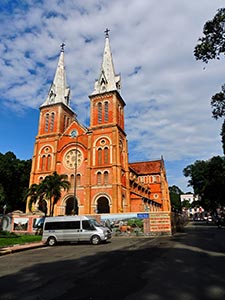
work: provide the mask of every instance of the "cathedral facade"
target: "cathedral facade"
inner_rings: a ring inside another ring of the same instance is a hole
[[[167,179],[163,158],[153,161],[129,163],[128,158],[128,144],[124,121],[124,111],[125,103],[120,93],[120,76],[115,73],[110,44],[108,31],[106,31],[104,51],[100,73],[94,85],[94,90],[90,97],[90,126],[86,127],[79,122],[76,114],[70,106],[70,90],[67,85],[64,61],[64,45],[62,45],[55,76],[45,101],[40,107],[40,114],[38,132],[36,139],[32,161],[32,168],[30,178],[30,185],[40,183],[46,176],[51,174],[55,171],[59,174],[66,174],[67,179],[71,184],[69,191],[62,191],[62,196],[55,206],[54,215],[89,214],[140,212],[149,211],[170,211],[170,203]],[[49,211],[49,205],[46,201],[47,214]],[[41,209],[37,202],[37,208]]]

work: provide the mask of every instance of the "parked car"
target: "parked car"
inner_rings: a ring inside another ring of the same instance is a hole
[[[92,244],[96,245],[102,242],[106,241],[111,238],[111,231],[106,227],[98,223],[95,219],[84,216],[60,216],[56,217],[46,217],[44,222],[43,231],[42,241],[50,246],[54,245],[58,242],[71,242],[88,241]]]

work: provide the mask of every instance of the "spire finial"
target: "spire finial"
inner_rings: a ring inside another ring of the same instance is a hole
[[[94,91],[92,95],[109,92],[110,91],[118,91],[119,93],[120,87],[120,81],[121,83],[120,75],[115,74],[114,66],[110,47],[109,32],[110,31],[107,27],[104,32],[105,34],[105,43],[103,53],[102,63],[100,71],[100,74],[98,78],[95,82]]]
[[[58,103],[62,103],[68,106],[69,106],[69,98],[70,90],[68,86],[67,87],[64,59],[64,49],[65,45],[63,42],[60,46],[61,50],[60,54],[58,55],[59,57],[54,78],[49,91],[47,98],[43,104],[40,106],[44,106]]]
[[[65,43],[63,43],[59,46],[61,47],[61,52],[64,52]]]
[[[106,39],[107,38],[109,37],[109,31],[110,31],[107,27],[105,31],[104,31]]]

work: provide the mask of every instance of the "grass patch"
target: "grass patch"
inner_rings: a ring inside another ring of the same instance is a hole
[[[43,236],[37,235],[18,235],[14,233],[4,232],[6,231],[1,231],[0,234],[0,248],[3,247],[11,246],[17,244],[24,244],[28,243],[37,242],[41,241],[42,237]]]

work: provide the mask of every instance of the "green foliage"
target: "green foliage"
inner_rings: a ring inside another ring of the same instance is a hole
[[[213,118],[217,119],[220,118],[225,117],[225,85],[222,86],[222,91],[212,96],[211,101],[212,112]],[[220,136],[221,134],[222,139],[221,139],[223,151],[223,154],[225,154],[225,121],[224,121],[222,126]]]
[[[68,190],[70,186],[70,182],[66,180],[67,178],[66,174],[58,175],[57,172],[53,172],[53,175],[50,175],[46,177],[45,178],[41,183],[40,185],[40,189],[39,193],[43,193],[48,201],[50,201],[50,216],[53,216],[54,208],[55,205],[60,198],[61,196],[61,189]]]
[[[181,206],[188,209],[192,207],[191,203],[187,200],[185,200],[181,202]]]
[[[13,152],[8,152],[4,154],[0,153],[0,213],[4,212],[3,211],[3,207],[6,203],[7,207],[7,212],[15,210],[19,210],[24,211],[26,203],[23,201],[26,189],[29,185],[29,181],[31,166],[31,160],[21,160],[17,159]]]
[[[54,207],[58,200],[60,199],[61,195],[61,189],[68,190],[70,186],[70,182],[68,181],[67,180],[67,176],[64,174],[60,175],[56,173],[58,172],[53,172],[53,174],[51,175],[46,176],[43,181],[39,184],[32,184],[28,190],[27,188],[26,197],[30,197],[29,204],[29,209],[31,210],[33,204],[34,204],[38,201],[40,202],[39,203],[44,200],[47,200],[50,204],[50,209],[49,213],[52,217],[54,212]]]
[[[35,184],[32,184],[27,190],[25,194],[25,199],[26,201],[27,197],[30,197],[28,207],[31,212],[32,207],[33,203],[34,205],[38,199],[38,197],[40,197],[38,189],[39,189],[39,185]]]
[[[19,237],[19,235],[15,234],[17,233],[6,231],[0,230],[0,238],[7,237]]]
[[[225,33],[224,29],[225,21],[225,8],[222,8],[218,10],[216,14],[212,20],[206,22],[204,26],[203,31],[204,36],[200,38],[199,37],[199,42],[196,46],[194,50],[194,55],[197,60],[201,60],[207,64],[209,60],[214,59],[220,59],[220,55],[225,53]]]
[[[200,195],[201,195],[201,193],[204,189],[205,182],[205,178],[208,178],[208,174],[207,161],[203,161],[197,160],[194,164],[190,165],[187,166],[183,171],[185,177],[190,177],[189,181],[188,182],[188,186],[192,186],[195,194]]]
[[[223,150],[223,154],[225,154],[225,119],[222,126],[221,133],[220,134],[222,138],[221,138]]]
[[[203,31],[204,36],[199,39],[199,43],[195,47],[194,51],[194,55],[197,60],[201,60],[206,63],[212,59],[220,59],[220,55],[225,55],[225,8],[220,8],[217,12],[213,19],[206,22],[204,26]],[[217,119],[220,118],[225,117],[225,85],[222,86],[222,91],[212,96],[211,101],[212,112],[213,118]],[[222,138],[222,142],[223,152],[225,155],[225,127],[223,123],[223,125],[221,134]]]
[[[176,210],[181,211],[182,207],[181,204],[180,195],[184,193],[180,190],[180,188],[174,185],[170,187],[169,188],[169,189],[171,205],[173,211]]]
[[[127,221],[127,225],[136,228],[134,227],[143,228],[143,221],[142,219],[134,218],[135,219],[130,219]]]
[[[11,246],[17,244],[24,244],[28,243],[37,242],[41,241],[42,236],[32,235],[16,235],[15,233],[11,233],[2,231],[0,233],[0,247],[4,247]]]
[[[193,164],[188,166],[183,170],[184,176],[190,177],[189,182],[188,180],[189,186],[193,187],[195,194],[200,196],[200,204],[204,209],[209,210],[214,210],[218,207],[225,206],[225,157],[216,156],[206,161],[197,161]]]
[[[211,106],[213,110],[212,111],[213,118],[217,119],[225,116],[225,85],[222,86],[222,91],[218,93],[213,96],[212,95],[211,102]]]

